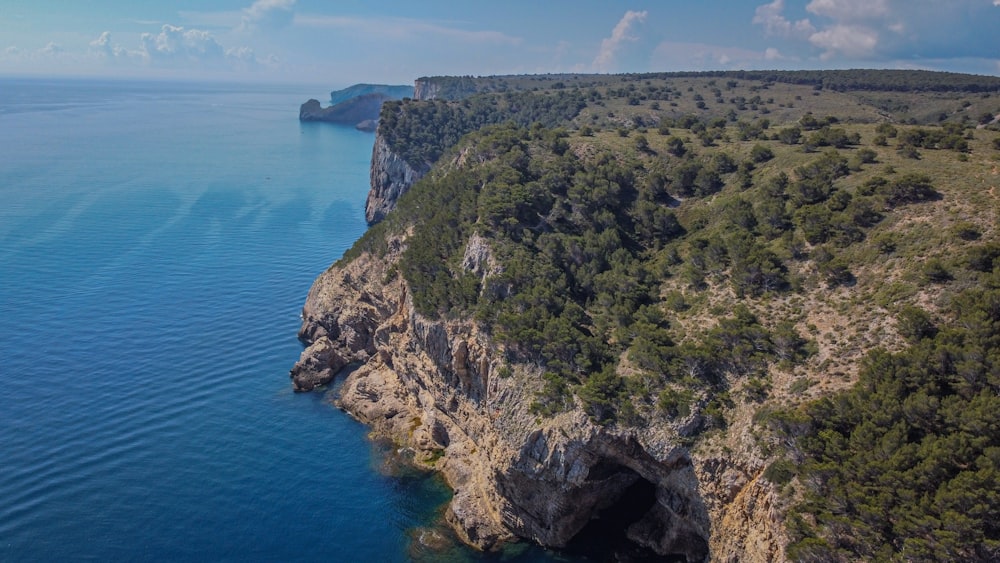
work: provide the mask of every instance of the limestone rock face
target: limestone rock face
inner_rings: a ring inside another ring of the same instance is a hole
[[[309,345],[291,373],[297,390],[327,382],[341,365],[354,364],[339,391],[338,405],[371,426],[373,433],[414,449],[416,461],[440,471],[455,492],[445,517],[463,540],[479,549],[490,549],[517,537],[553,547],[566,546],[596,530],[616,529],[631,547],[649,556],[668,556],[676,560],[774,561],[782,558],[770,486],[760,480],[761,462],[752,455],[743,460],[721,453],[691,453],[683,444],[680,427],[608,428],[594,425],[580,408],[545,419],[528,411],[542,379],[537,367],[509,363],[505,352],[471,321],[441,321],[428,319],[415,312],[406,283],[391,270],[405,247],[404,238],[389,239],[387,257],[366,255],[328,270],[315,281],[304,307],[300,338]],[[466,251],[467,269],[480,272],[492,269],[492,259],[486,240],[471,240]]]
[[[293,382],[294,391],[310,391],[316,387],[330,382],[339,371],[348,363],[338,352],[332,341],[325,335],[318,338],[302,353],[301,358],[291,370],[291,375]]]
[[[377,133],[373,151],[370,173],[371,187],[366,201],[365,216],[367,221],[370,225],[381,221],[389,211],[393,209],[399,197],[428,172],[429,168],[425,164],[414,165],[406,161],[389,147],[383,136]]]
[[[414,91],[413,98],[416,100],[430,100],[436,98],[440,88],[439,85],[429,80],[421,80],[419,79],[414,82]]]

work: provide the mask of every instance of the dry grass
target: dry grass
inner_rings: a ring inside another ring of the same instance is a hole
[[[784,404],[808,399],[846,388],[855,381],[862,357],[876,347],[897,351],[905,344],[896,331],[894,315],[904,305],[913,304],[936,314],[952,295],[977,279],[963,267],[963,257],[971,245],[1000,240],[999,152],[991,144],[996,132],[976,130],[971,133],[970,151],[964,155],[954,151],[921,149],[919,161],[899,155],[895,138],[883,147],[871,146],[875,124],[839,124],[835,126],[861,135],[862,145],[876,150],[879,159],[835,183],[838,189],[850,191],[878,175],[890,180],[904,173],[926,174],[942,197],[938,200],[904,206],[887,213],[883,221],[867,232],[866,240],[836,251],[849,263],[857,282],[848,287],[829,288],[819,277],[811,260],[788,262],[789,275],[803,279],[800,293],[781,293],[750,300],[738,299],[726,281],[709,279],[708,288],[695,291],[676,275],[663,281],[661,295],[679,291],[689,307],[681,312],[670,311],[675,341],[697,338],[716,325],[719,311],[729,311],[740,300],[749,306],[764,323],[772,327],[783,321],[792,321],[800,333],[816,342],[818,352],[797,369],[771,369],[771,400]],[[729,126],[725,138],[711,147],[702,147],[695,135],[684,129],[670,129],[669,134],[684,139],[695,158],[706,158],[717,152],[727,152],[738,162],[747,158],[754,144],[766,144],[776,156],[753,171],[755,187],[782,171],[794,177],[796,168],[816,158],[819,154],[806,154],[800,145],[788,146],[775,141],[735,141],[735,127]],[[658,160],[669,167],[680,160],[666,152],[668,136],[650,129],[643,134],[632,130],[626,138],[615,131],[596,131],[592,137],[572,137],[571,142],[578,155],[595,155],[605,150],[632,155],[645,161],[647,169]],[[676,210],[682,224],[690,224],[695,217],[711,217],[718,203],[741,192],[730,175],[727,186],[715,196],[685,200]],[[928,283],[921,268],[930,259],[941,260],[954,275],[948,283]],[[963,240],[954,234],[957,225],[972,226],[982,234],[978,241]],[[636,148],[635,136],[644,134],[651,150],[641,154]],[[888,238],[896,243],[891,253],[880,252],[878,241]],[[849,159],[860,146],[839,151]],[[792,124],[775,123],[772,130]]]

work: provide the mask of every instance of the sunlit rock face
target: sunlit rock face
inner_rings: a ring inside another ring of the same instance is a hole
[[[374,146],[370,172],[371,182],[371,189],[367,197],[365,211],[366,220],[370,224],[374,224],[382,220],[388,212],[394,208],[397,200],[404,193],[417,181],[427,173],[428,169],[424,166],[415,167],[393,152],[386,142],[383,136],[377,134]]]
[[[470,320],[431,321],[415,311],[406,282],[391,273],[406,245],[405,234],[386,240],[386,256],[365,255],[330,268],[315,281],[304,307],[300,337],[308,346],[291,374],[297,390],[328,383],[341,365],[343,381],[336,404],[371,426],[374,435],[391,439],[415,452],[415,460],[440,471],[455,492],[445,517],[464,541],[483,550],[520,538],[546,546],[586,551],[590,541],[615,550],[624,560],[657,557],[677,561],[781,559],[776,547],[768,489],[759,487],[749,466],[737,460],[693,456],[682,443],[680,432],[688,421],[678,420],[673,428],[609,428],[594,424],[580,408],[542,419],[529,411],[542,379],[535,366],[511,365],[505,352]],[[470,266],[491,269],[489,248],[469,248]]]

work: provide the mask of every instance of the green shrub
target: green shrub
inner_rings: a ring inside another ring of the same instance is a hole
[[[693,400],[693,393],[689,390],[678,390],[671,388],[666,388],[660,394],[658,398],[658,407],[668,416],[672,418],[685,418],[691,415],[691,404]]]
[[[578,392],[579,396],[583,403],[585,412],[590,416],[593,421],[599,424],[606,424],[616,420],[620,407],[620,403],[624,398],[625,387],[621,378],[615,371],[613,366],[607,366],[602,370],[589,376]]]
[[[938,258],[933,258],[926,261],[922,268],[922,272],[924,279],[932,283],[943,283],[953,279],[951,274],[945,265]]]
[[[751,150],[751,158],[754,162],[759,163],[766,162],[774,158],[774,152],[768,147],[757,143]]]
[[[795,464],[788,460],[784,459],[780,459],[771,463],[765,470],[763,474],[765,479],[779,485],[783,485],[791,481],[795,474]]]
[[[1000,244],[996,243],[991,243],[972,247],[968,251],[966,261],[969,269],[981,272],[991,272],[998,264],[998,259],[1000,259]]]
[[[916,341],[926,338],[932,338],[936,332],[936,329],[930,315],[922,309],[912,306],[904,306],[897,315],[897,328],[900,334],[909,340]]]

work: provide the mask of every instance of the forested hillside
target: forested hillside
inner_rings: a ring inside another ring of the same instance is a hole
[[[907,72],[847,71],[684,75],[513,77],[459,81],[472,95],[458,99],[386,103],[380,124],[391,146],[410,162],[436,163],[431,173],[400,198],[397,209],[365,235],[343,260],[365,251],[384,253],[388,233],[410,233],[394,276],[405,278],[417,310],[431,318],[475,318],[505,351],[509,369],[534,364],[545,373],[531,410],[540,419],[580,407],[597,423],[672,433],[693,451],[724,451],[732,446],[728,426],[750,418],[757,448],[770,462],[763,476],[781,490],[789,540],[787,555],[794,560],[996,560],[1000,555],[1000,397],[1000,208],[999,78]]]

